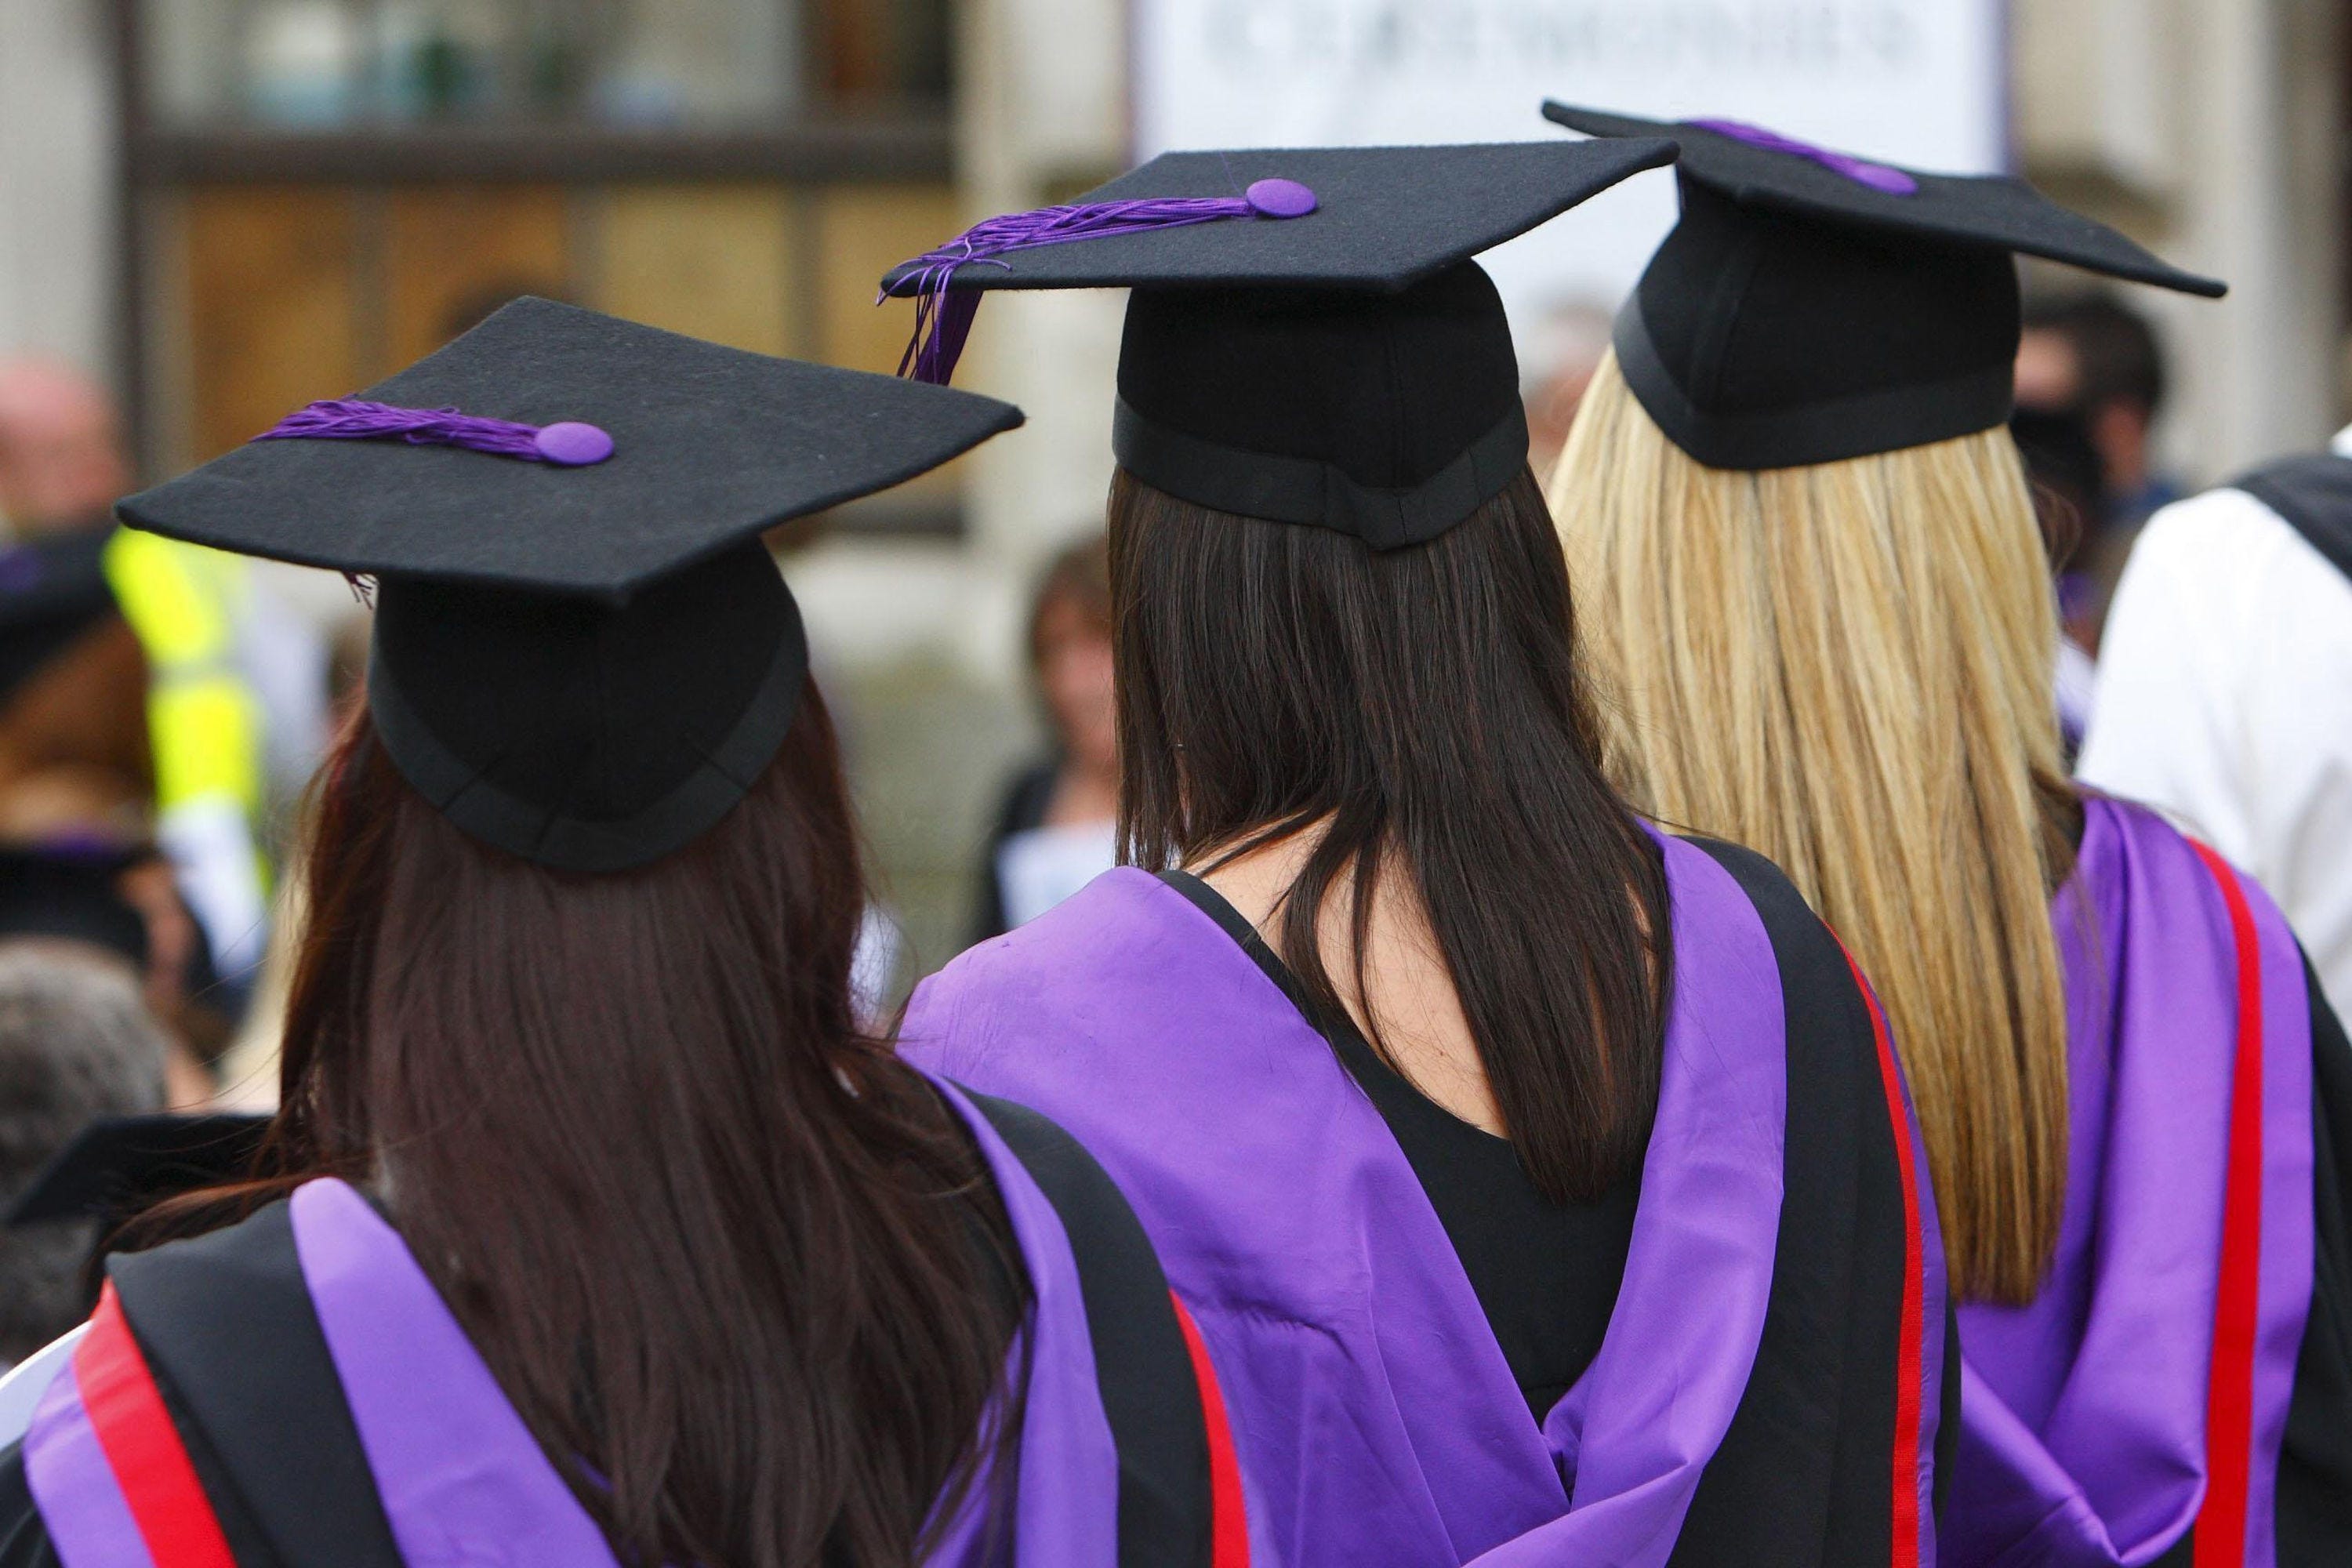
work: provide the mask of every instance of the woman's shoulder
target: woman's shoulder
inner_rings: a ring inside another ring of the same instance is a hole
[[[1145,1229],[1125,1194],[1085,1144],[1064,1125],[1029,1105],[941,1079],[943,1095],[970,1128],[1006,1209],[1032,1289],[1032,1330],[1042,1357],[1052,1359],[1063,1342],[1083,1341],[1090,1351],[1095,1381],[1087,1402],[1098,1407],[1118,1454],[1117,1508],[1120,1538],[1158,1542],[1172,1560],[1207,1560],[1209,1542],[1242,1523],[1235,1500],[1221,1496],[1213,1472],[1234,1450],[1214,1370]],[[1045,1388],[1032,1381],[1024,1419],[1045,1429],[1072,1426],[1069,1387]]]
[[[311,1182],[291,1200],[272,1201],[233,1225],[108,1260],[109,1288],[88,1331],[25,1440],[37,1480],[46,1466],[63,1499],[88,1498],[114,1489],[133,1500],[193,1477],[195,1489],[179,1491],[188,1529],[215,1540],[237,1563],[324,1561],[389,1567],[399,1562],[312,1296],[306,1285],[295,1210],[302,1196],[330,1189],[383,1229],[390,1229],[342,1183]],[[13,1517],[0,1518],[0,1535],[43,1536],[66,1521],[45,1521],[37,1531]],[[102,1530],[107,1521],[86,1513],[71,1520],[76,1531]]]
[[[1776,1023],[1785,1056],[1792,1121],[1806,1120],[1799,1108],[1806,1102],[1882,1108],[1889,1092],[1888,1075],[1901,1075],[1863,969],[1787,875],[1765,855],[1727,841],[1695,836],[1665,838],[1676,937],[1677,1016],[1688,1020],[1694,1008],[1709,1012],[1702,1023],[1712,1039],[1730,1038],[1734,1025]]]
[[[1785,1003],[1792,1003],[1791,986],[1801,993],[1821,987],[1843,995],[1854,990],[1854,972],[1839,940],[1779,865],[1754,849],[1725,840],[1694,835],[1664,836],[1678,947],[1674,958],[1678,968],[1719,958],[1723,945],[1745,935],[1750,947],[1759,936],[1767,944],[1781,979]]]
[[[1738,889],[1770,931],[1792,933],[1821,924],[1801,894],[1777,863],[1752,848],[1727,840],[1696,834],[1660,834],[1670,868],[1710,862]]]
[[[2284,947],[2296,942],[2284,911],[2255,875],[2208,842],[2198,828],[2150,805],[2086,788],[2081,792],[2084,827],[2068,886],[2073,897],[2102,921],[2226,935],[2239,910],[2252,920],[2264,944]]]
[[[1145,870],[1120,866],[1104,873],[1061,903],[1013,931],[973,945],[919,984],[908,1005],[905,1026],[910,1031],[940,1024],[949,1014],[978,1009],[1007,997],[1018,998],[1024,1014],[1032,1016],[1059,1003],[1134,984],[1164,971],[1164,962],[1189,925],[1199,923],[1203,936],[1223,939],[1179,895]]]

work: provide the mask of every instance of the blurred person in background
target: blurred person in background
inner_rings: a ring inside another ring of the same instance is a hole
[[[175,1109],[196,1110],[211,1104],[215,1087],[208,1065],[225,1043],[228,1026],[208,996],[209,968],[196,925],[172,890],[169,868],[152,850],[111,850],[97,846],[56,846],[40,848],[0,847],[0,941],[103,961],[121,969],[132,979],[163,1048],[169,1103]]]
[[[139,639],[121,614],[105,572],[106,534],[85,531],[0,546],[0,843],[96,842],[124,844],[152,838],[154,815],[154,773],[148,713],[151,672]]]
[[[1556,305],[1541,316],[1521,349],[1524,400],[1529,431],[1529,466],[1536,474],[1548,473],[1557,459],[1585,391],[1609,347],[1612,313],[1605,306],[1584,300],[1570,300]]]
[[[141,970],[151,1009],[194,1059],[209,1060],[226,1039],[229,1021],[205,934],[181,893],[172,866],[155,848],[152,772],[148,721],[149,668],[137,639],[121,616],[104,571],[105,533],[82,531],[50,535],[0,550],[0,932],[75,934],[78,920],[109,931],[128,921],[138,945],[121,949]]]
[[[2157,468],[2151,434],[2167,395],[2167,366],[2148,317],[2107,292],[2089,292],[2036,300],[2026,304],[2015,369],[2020,441],[2036,479],[2044,477],[2037,460],[2054,444],[2086,446],[2096,457],[2098,506],[2084,512],[2082,531],[2062,561],[2062,605],[2072,634],[2094,658],[2109,601],[2138,530],[2156,510],[2180,496],[2180,488]]]
[[[2099,665],[2095,707],[2079,765],[2084,784],[2146,801],[2170,813],[2256,875],[2279,900],[2308,949],[2336,1010],[2352,1009],[2352,428],[2323,453],[2287,458],[2159,511],[2142,531],[2114,599]]]
[[[2068,783],[2048,685],[2056,617],[2045,546],[2009,422],[2020,313],[2014,251],[2207,298],[2223,291],[2011,180],[1900,171],[1742,126],[1678,125],[1683,213],[1635,289],[1551,485],[1592,659],[1621,701],[1606,711],[1611,775],[1645,813],[1755,843],[1777,858],[1880,985],[1929,1149],[1958,1327],[1960,1422],[1935,1559],[1942,1568],[2119,1568],[2155,1563],[2340,1568],[2352,1555],[2352,1048],[2281,913],[2254,881],[2146,809]],[[1656,134],[1655,122],[1554,107],[1566,124],[1600,134]]]
[[[1050,563],[1034,595],[1028,626],[1029,668],[1048,729],[1049,753],[1024,768],[1009,784],[983,852],[970,942],[982,942],[1027,922],[1116,865],[1118,760],[1113,677],[1111,597],[1107,539],[1100,534],[1066,547]]]
[[[143,1003],[135,972],[115,953],[88,942],[0,939],[0,1207],[16,1202],[47,1164],[95,1120],[156,1111],[165,1104],[167,1042]],[[63,1220],[0,1231],[0,1362],[15,1363],[73,1327],[89,1310],[82,1276],[99,1228],[95,1220]]]
[[[2105,601],[2090,574],[2075,568],[2087,552],[2086,542],[2102,539],[2112,514],[2101,457],[2085,421],[2075,411],[2042,412],[2021,406],[2012,414],[2009,425],[2030,486],[2048,563],[2054,575],[2061,629],[2053,675],[2054,698],[2069,762],[2081,744],[2095,699],[2095,658]]]
[[[146,707],[152,763],[154,834],[173,862],[184,895],[203,923],[225,982],[234,993],[247,984],[266,942],[268,868],[257,835],[270,798],[272,718],[279,720],[279,740],[299,752],[299,733],[323,721],[323,654],[305,627],[255,588],[244,562],[114,527],[110,506],[131,485],[112,405],[92,381],[68,367],[42,361],[0,362],[0,521],[17,545],[95,540],[106,583],[145,655],[150,679]]]

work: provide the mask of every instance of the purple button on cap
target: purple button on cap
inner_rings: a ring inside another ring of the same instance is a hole
[[[583,466],[599,463],[612,456],[615,444],[604,429],[583,422],[560,422],[541,428],[532,442],[544,460],[559,466]]]
[[[1252,209],[1261,216],[1276,218],[1291,218],[1315,212],[1318,204],[1316,194],[1305,184],[1289,179],[1276,177],[1255,181],[1245,189],[1244,198]]]

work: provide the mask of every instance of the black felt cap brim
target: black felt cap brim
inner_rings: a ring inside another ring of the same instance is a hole
[[[165,1113],[106,1119],[91,1123],[49,1160],[6,1212],[8,1226],[108,1215],[125,1216],[163,1198],[240,1177],[252,1167],[270,1118],[265,1115],[222,1113],[190,1115]]]
[[[2003,176],[1957,175],[1903,168],[1918,183],[1917,192],[1902,195],[1873,189],[1805,157],[1769,151],[1696,126],[1595,110],[1549,100],[1542,110],[1553,122],[1603,140],[1673,136],[1682,148],[1677,174],[1746,204],[1899,235],[2031,255],[2121,279],[2209,298],[2224,295],[2226,284],[2171,266],[2108,226],[2053,203],[2022,180]]]
[[[358,396],[541,425],[576,420],[599,426],[614,437],[614,454],[602,464],[569,468],[451,447],[373,440],[276,440],[249,443],[184,476],[120,502],[124,522],[190,542],[348,572],[398,574],[622,598],[643,582],[688,565],[780,522],[900,484],[1022,423],[1020,411],[1000,401],[908,381],[740,352],[541,299],[512,303],[448,346]]]
[[[1641,171],[1672,163],[1676,143],[1663,137],[1597,142],[1549,142],[1454,146],[1285,149],[1166,153],[1076,199],[1081,204],[1178,196],[1237,196],[1258,179],[1286,178],[1308,186],[1319,200],[1316,211],[1296,218],[1237,218],[1036,247],[958,268],[950,286],[959,289],[1303,286],[1396,293],[1544,223]],[[913,292],[915,267],[895,268],[883,282],[887,293]]]

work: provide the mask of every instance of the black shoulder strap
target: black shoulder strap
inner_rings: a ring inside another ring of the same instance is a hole
[[[288,1564],[333,1563],[343,1568],[401,1568],[402,1562],[300,1269],[288,1205],[280,1201],[232,1227],[109,1261],[109,1273],[133,1335],[161,1383],[168,1384],[278,1559]]]
[[[1193,1364],[1166,1279],[1151,1244],[1124,1196],[1089,1152],[1066,1130],[1031,1108],[959,1086],[1012,1150],[1055,1208],[1070,1242],[1078,1270],[1101,1396],[1119,1455],[1118,1531],[1120,1568],[1202,1568],[1211,1563],[1214,1524],[1208,1430]]]
[[[2330,453],[2300,456],[2276,461],[2231,481],[2228,487],[2245,492],[2273,510],[2347,577],[2352,577],[2352,460]]]
[[[1802,1562],[1826,1568],[1887,1568],[1895,1532],[1889,1463],[1897,1443],[1896,1411],[1907,1239],[1902,1178],[1868,1005],[1836,941],[1775,866],[1751,850],[1697,837],[1690,841],[1727,871],[1756,910],[1773,948],[1783,994],[1788,1079],[1782,1211],[1765,1325],[1748,1387],[1728,1432],[1701,1479],[1670,1563],[1673,1568],[1702,1568],[1764,1562]],[[1948,1420],[1939,1437],[1938,1459],[1954,1429]]]

